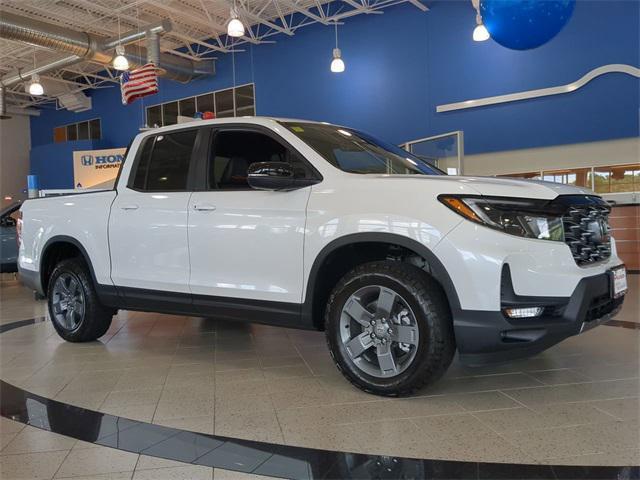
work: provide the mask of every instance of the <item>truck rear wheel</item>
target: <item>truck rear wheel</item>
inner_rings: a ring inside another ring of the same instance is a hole
[[[79,258],[72,258],[61,261],[54,269],[49,280],[47,292],[49,315],[56,330],[61,337],[70,342],[86,342],[95,340],[105,334],[111,325],[113,310],[106,307],[100,303],[88,268],[85,262]]]
[[[447,301],[440,285],[424,271],[412,265],[394,261],[382,261],[368,263],[358,266],[343,277],[335,287],[329,299],[326,311],[326,336],[331,354],[338,368],[350,382],[366,392],[388,396],[402,396],[410,394],[441,377],[451,363],[455,350],[455,343],[450,312]]]

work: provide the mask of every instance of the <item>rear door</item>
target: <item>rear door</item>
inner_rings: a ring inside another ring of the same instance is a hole
[[[296,304],[301,302],[303,279],[303,250],[307,203],[311,187],[288,191],[261,191],[250,188],[247,182],[247,168],[254,162],[283,161],[292,162],[301,175],[314,175],[310,168],[293,149],[274,133],[254,126],[221,126],[211,131],[209,154],[203,174],[205,181],[203,188],[192,195],[189,208],[189,250],[191,265],[190,283],[195,305],[216,305],[216,301],[227,299],[250,300]]]
[[[109,236],[111,256],[111,276],[114,283],[128,299],[127,306],[134,306],[132,301],[157,298],[167,302],[176,298],[156,297],[154,291],[174,292],[178,301],[190,304],[189,287],[188,218],[187,210],[191,193],[190,174],[195,156],[194,152],[200,132],[198,128],[188,128],[146,137],[138,150],[126,187],[120,188],[112,206],[109,224]]]

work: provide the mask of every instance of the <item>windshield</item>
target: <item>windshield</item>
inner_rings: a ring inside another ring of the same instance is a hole
[[[361,132],[355,130],[333,125],[301,122],[280,122],[289,130],[310,146],[326,160],[336,167],[346,172],[361,174],[395,174],[440,175],[445,174],[423,160],[396,146],[381,141]]]

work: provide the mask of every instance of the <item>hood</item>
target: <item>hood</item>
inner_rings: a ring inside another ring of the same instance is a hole
[[[596,195],[590,189],[557,183],[538,180],[530,180],[511,178],[477,177],[466,176],[464,177],[454,177],[459,180],[466,183],[483,195],[506,196],[528,198],[535,198],[552,199],[559,195]]]
[[[474,191],[478,194],[486,196],[495,196],[544,199],[553,199],[560,195],[596,195],[590,189],[551,182],[510,178],[505,178],[470,176],[425,175],[394,175],[385,177],[401,178],[451,184],[451,193],[460,193],[460,187],[464,186],[466,190]],[[447,187],[439,189],[444,192]]]

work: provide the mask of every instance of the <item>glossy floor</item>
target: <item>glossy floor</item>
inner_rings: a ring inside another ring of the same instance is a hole
[[[122,312],[101,342],[80,345],[61,342],[48,323],[17,329],[0,336],[0,379],[48,398],[132,419],[194,431],[293,445],[377,454],[472,461],[596,465],[630,465],[639,463],[638,404],[639,330],[606,325],[569,340],[532,359],[489,368],[467,369],[455,363],[443,380],[411,399],[393,400],[380,399],[355,390],[335,370],[326,351],[322,334],[251,325],[230,324],[213,320]],[[0,463],[2,478],[56,478],[102,475],[94,478],[245,478],[242,474],[160,460],[85,443],[2,419]],[[2,282],[2,323],[44,314],[43,303],[33,301],[31,295],[10,279]],[[632,291],[618,319],[628,322],[638,321],[638,276],[631,276]]]

